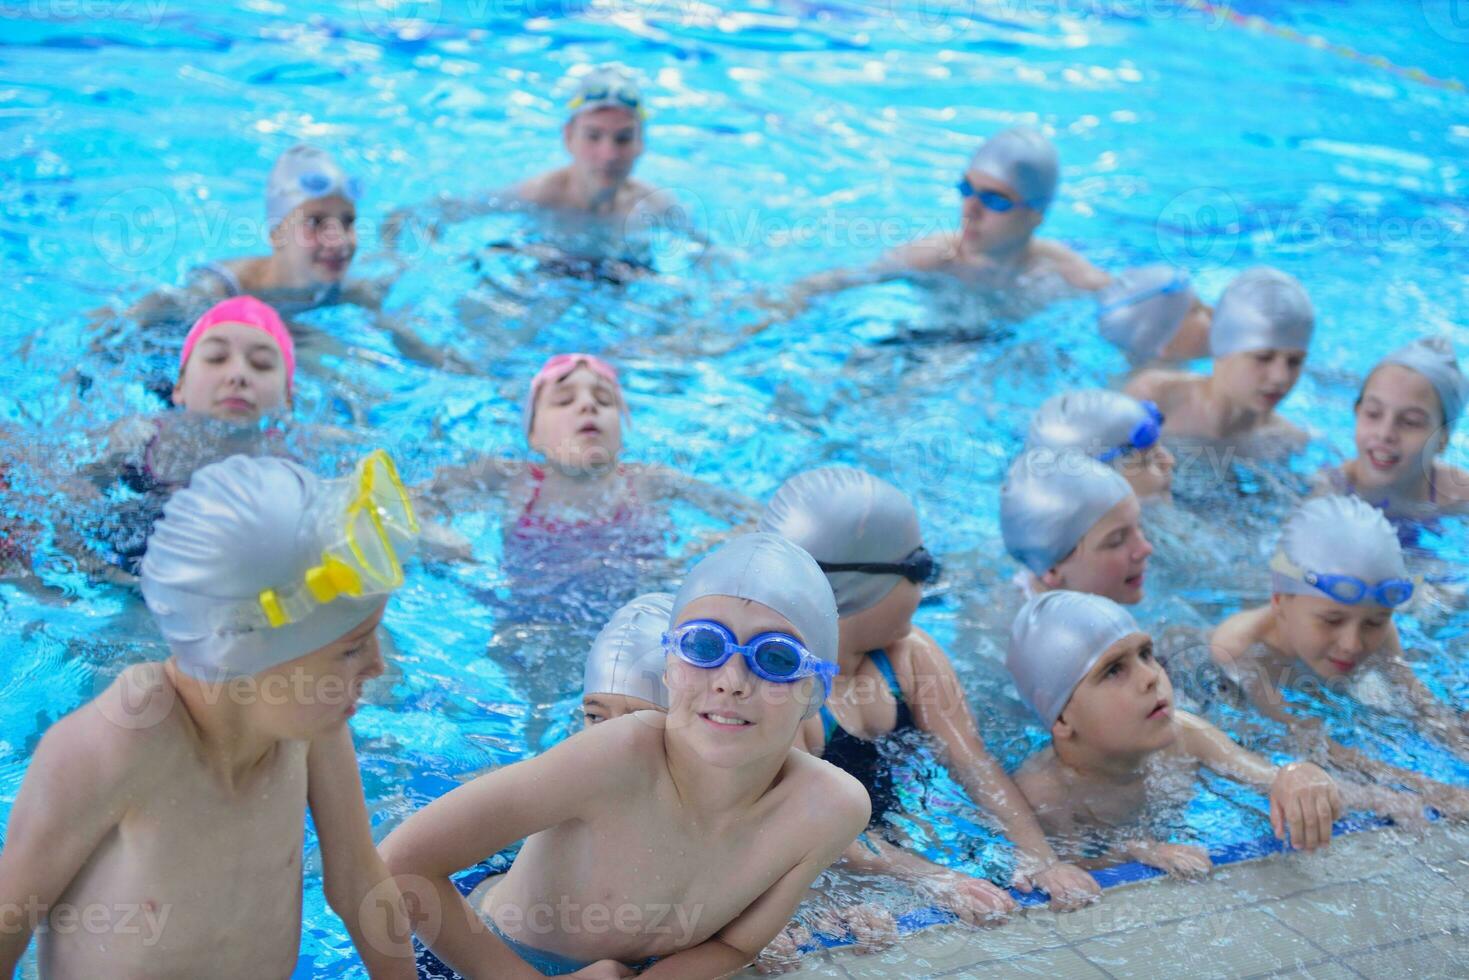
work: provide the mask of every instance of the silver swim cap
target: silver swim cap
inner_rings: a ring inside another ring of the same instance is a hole
[[[848,467],[826,467],[804,472],[786,481],[771,498],[760,518],[759,530],[783,535],[822,563],[900,562],[922,545],[916,509],[898,488],[862,470]],[[841,616],[849,616],[876,605],[903,579],[900,575],[843,571],[826,573]]]
[[[1026,450],[1013,462],[1001,491],[1001,528],[1005,547],[1013,557],[1039,576],[1052,568],[1074,550],[1088,530],[1113,507],[1134,494],[1129,484],[1116,470],[1074,450],[1055,450],[1039,448]]]
[[[1217,357],[1263,349],[1308,350],[1314,326],[1314,309],[1301,283],[1293,277],[1273,268],[1261,266],[1249,269],[1237,276],[1225,289],[1214,312],[1210,332],[1210,355]]]
[[[295,208],[308,201],[338,194],[354,203],[360,195],[360,183],[356,178],[347,176],[327,151],[305,144],[298,144],[283,152],[274,164],[267,181],[266,200],[268,228],[272,230]]]
[[[1053,200],[1059,177],[1059,164],[1054,146],[1041,132],[1029,127],[1013,127],[991,136],[975,151],[968,165],[968,170],[975,170],[1011,185],[1026,205],[1038,211],[1045,211]]]
[[[574,91],[566,104],[572,118],[584,112],[605,108],[618,108],[631,113],[639,119],[646,118],[647,113],[640,87],[634,75],[627,68],[612,64],[597,67],[576,79]]]
[[[1142,631],[1125,608],[1103,596],[1062,590],[1037,595],[1022,607],[1013,624],[1005,663],[1022,698],[1036,711],[1048,729],[1056,722],[1075,690],[1107,649],[1122,639]]]
[[[1451,428],[1461,415],[1469,388],[1457,362],[1451,341],[1445,335],[1420,338],[1390,353],[1379,363],[1400,365],[1414,371],[1427,378],[1439,396],[1446,428]]]
[[[674,597],[667,593],[650,593],[635,598],[617,610],[595,639],[589,651],[585,668],[583,694],[616,694],[640,699],[667,710],[668,696],[663,680],[666,659],[661,636],[667,630]]]
[[[1408,582],[1408,573],[1397,534],[1381,512],[1357,497],[1338,495],[1310,499],[1286,521],[1272,566],[1272,592],[1277,593],[1338,598],[1328,591],[1303,581],[1298,575],[1282,573],[1282,557],[1301,572],[1319,576],[1343,576],[1355,578],[1369,586],[1385,582]]]
[[[826,576],[807,552],[780,535],[764,532],[738,535],[700,561],[687,576],[676,595],[668,622],[669,629],[677,624],[683,609],[694,600],[711,595],[735,597],[761,603],[790,621],[812,655],[835,665],[838,652],[838,619],[835,601]],[[807,718],[820,710],[820,698],[807,707]]]
[[[1122,452],[1140,448],[1145,449],[1156,443],[1161,433],[1156,406],[1111,390],[1094,389],[1066,392],[1053,396],[1041,405],[1030,423],[1026,449],[1074,450],[1093,458],[1108,456],[1107,462]]]
[[[303,656],[337,640],[359,626],[376,609],[379,598],[341,596],[311,606],[310,613],[278,627],[251,622],[243,614],[257,607],[262,592],[299,584],[333,544],[335,528],[320,519],[324,507],[333,507],[337,481],[323,482],[301,466],[283,459],[236,456],[196,471],[189,484],[170,498],[148,544],[141,568],[141,591],[180,667],[187,675],[207,682],[252,675]]]
[[[1156,359],[1172,339],[1197,300],[1185,271],[1166,264],[1154,264],[1126,270],[1118,274],[1098,295],[1098,321],[1100,333],[1105,339],[1124,350],[1132,360],[1141,362]]]

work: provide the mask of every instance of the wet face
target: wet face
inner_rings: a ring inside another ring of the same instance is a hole
[[[365,683],[383,673],[385,668],[376,633],[386,605],[385,600],[359,625],[337,640],[313,652],[254,676],[252,687],[259,706],[257,713],[262,729],[279,738],[310,740],[344,723],[354,714]]]
[[[1287,648],[1285,652],[1301,661],[1319,677],[1329,680],[1347,676],[1370,657],[1385,648],[1389,641],[1392,613],[1389,608],[1370,603],[1347,605],[1336,602],[1328,597],[1281,594],[1277,593],[1271,598],[1281,639]]]
[[[1153,549],[1144,534],[1140,523],[1141,509],[1135,496],[1128,496],[1112,508],[1089,529],[1072,553],[1041,577],[1048,589],[1065,589],[1105,596],[1121,604],[1137,604],[1143,597],[1147,563]]]
[[[671,699],[667,731],[686,741],[702,761],[721,768],[733,768],[773,756],[783,756],[790,748],[809,701],[824,694],[819,679],[807,677],[790,684],[768,682],[752,672],[742,655],[732,655],[723,665],[711,669],[694,666],[672,654],[668,655],[665,679]],[[706,596],[689,603],[680,614],[677,625],[697,619],[715,620],[727,627],[741,644],[764,632],[782,632],[804,640],[787,619],[761,603],[724,596]]]
[[[614,107],[604,107],[580,113],[571,119],[563,129],[564,142],[573,159],[572,168],[579,182],[595,191],[612,189],[628,179],[643,148],[642,122],[633,111]]]
[[[1262,414],[1269,414],[1290,393],[1299,378],[1306,356],[1306,351],[1289,349],[1261,349],[1228,355],[1214,360],[1214,374],[1216,387],[1235,405]]]
[[[279,266],[285,274],[284,286],[301,288],[340,283],[344,279],[357,247],[355,204],[341,196],[333,195],[304,202],[291,211],[271,233],[271,241]]]
[[[1447,439],[1440,399],[1429,380],[1421,374],[1403,366],[1389,364],[1376,369],[1368,378],[1356,407],[1355,441],[1357,452],[1356,481],[1359,487],[1381,487],[1401,484],[1414,478],[1428,476],[1435,456],[1444,449]]]
[[[1043,213],[1023,204],[1017,191],[1006,182],[975,169],[971,169],[964,175],[977,193],[961,198],[961,236],[966,247],[981,250],[1004,250],[1022,243],[1030,237],[1043,220]],[[1004,212],[987,206],[981,199],[981,191],[993,192],[1009,200],[1013,206]]]
[[[1058,741],[1069,741],[1106,757],[1148,753],[1168,747],[1176,739],[1172,686],[1166,672],[1154,657],[1151,638],[1145,633],[1135,633],[1112,643],[1077,687],[1052,728],[1052,737]]]
[[[288,405],[285,365],[281,350],[270,336],[256,327],[240,323],[223,323],[210,328],[195,345],[172,394],[173,403],[190,411],[241,424],[253,424],[266,412],[275,411]]]
[[[582,703],[583,721],[587,727],[638,711],[647,710],[662,710],[659,706],[639,698],[625,695],[606,693],[593,693],[584,696]]]
[[[531,447],[560,465],[575,469],[594,469],[610,465],[615,462],[622,448],[621,425],[621,401],[618,389],[606,378],[598,374],[585,364],[579,364],[569,373],[559,378],[548,379],[540,388],[535,399],[530,441]]]
[[[879,648],[885,649],[912,632],[912,618],[922,597],[921,586],[902,578],[877,604],[857,613],[842,617],[839,621],[839,641],[843,649],[866,651]]]
[[[1117,458],[1112,465],[1128,481],[1138,499],[1171,499],[1171,488],[1175,457],[1158,441],[1146,450],[1128,452]]]

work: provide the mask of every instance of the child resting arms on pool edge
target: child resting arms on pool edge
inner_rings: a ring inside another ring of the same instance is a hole
[[[818,874],[834,861],[865,826],[870,808],[865,792],[853,778],[793,747],[798,724],[818,710],[837,659],[837,616],[830,588],[811,556],[776,535],[753,534],[737,537],[694,567],[677,593],[666,642],[670,712],[638,712],[588,728],[539,756],[480,777],[415,813],[381,844],[387,863],[419,908],[439,912],[414,924],[436,955],[468,977],[538,976],[529,963],[561,973],[660,958],[641,975],[689,980],[724,976],[751,962],[782,929]],[[454,887],[448,876],[523,837],[526,841],[510,870],[470,904]],[[549,921],[537,911],[561,906],[597,914],[597,922]]]
[[[90,928],[63,928],[57,919],[41,933],[41,975],[171,978],[289,977],[300,951],[304,811],[309,807],[320,839],[324,891],[373,977],[414,977],[413,956],[400,897],[374,847],[348,721],[366,681],[384,672],[375,632],[416,530],[412,515],[385,455],[373,454],[346,480],[323,482],[286,460],[235,457],[200,470],[169,502],[142,563],[142,590],[172,652],[166,661],[129,666],[102,694],[53,725],[40,742],[16,802],[0,862],[0,901],[7,909],[37,907],[52,916],[104,908],[117,917],[142,909],[145,925],[156,915],[156,930],[130,930],[114,918],[102,939]],[[0,924],[0,975],[11,976],[35,924],[8,919]],[[354,559],[349,539],[371,528],[378,560],[363,565]],[[360,584],[360,599],[311,588],[320,575]],[[361,512],[351,505],[366,487],[372,503]]]
[[[1239,612],[1219,625],[1208,638],[1212,661],[1240,686],[1249,700],[1264,716],[1288,725],[1294,733],[1314,739],[1321,735],[1320,721],[1287,712],[1280,689],[1302,680],[1343,691],[1365,667],[1377,667],[1419,723],[1461,758],[1469,759],[1469,726],[1464,713],[1438,701],[1418,678],[1405,658],[1393,617],[1395,609],[1411,600],[1417,584],[1409,576],[1396,532],[1380,512],[1357,497],[1333,496],[1310,499],[1287,520],[1271,566],[1272,594],[1268,605]],[[1325,746],[1334,765],[1356,769],[1368,776],[1409,787],[1446,815],[1469,818],[1469,789],[1450,786],[1374,759],[1327,738]]]
[[[1079,830],[1129,825],[1142,816],[1157,780],[1168,770],[1189,770],[1204,765],[1233,780],[1252,784],[1270,795],[1270,822],[1277,838],[1305,851],[1329,845],[1333,821],[1343,813],[1340,792],[1329,775],[1313,763],[1295,762],[1279,768],[1232,742],[1224,733],[1197,716],[1175,710],[1169,677],[1153,655],[1152,640],[1122,607],[1103,596],[1056,590],[1028,600],[1013,625],[1006,663],[1021,696],[1036,712],[1051,734],[1051,745],[1024,762],[1015,779],[1050,835],[1075,842]],[[1213,866],[1204,848],[1166,843],[1140,835],[1122,845],[1127,856],[1178,877],[1207,874]]]

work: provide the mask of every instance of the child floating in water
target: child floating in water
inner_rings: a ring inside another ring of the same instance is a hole
[[[1160,442],[1164,417],[1155,404],[1107,390],[1084,390],[1063,393],[1052,397],[1042,404],[1031,421],[1026,449],[1074,450],[1111,466],[1123,475],[1140,501],[1170,499],[1174,457]]]
[[[958,679],[943,649],[912,621],[924,582],[936,579],[937,564],[923,547],[917,515],[910,501],[895,487],[863,471],[842,466],[811,470],[786,481],[772,498],[760,520],[760,529],[781,533],[817,558],[836,596],[839,616],[838,671],[826,704],[802,726],[806,748],[861,780],[872,800],[872,820],[866,840],[847,849],[846,863],[854,868],[891,874],[909,881],[972,925],[994,922],[1015,908],[1010,896],[992,883],[944,868],[887,840],[885,816],[900,809],[891,773],[882,760],[877,740],[909,729],[934,735],[941,758],[975,803],[997,817],[1019,850],[1015,884],[1028,891],[1037,886],[1048,892],[1057,908],[1072,908],[1101,894],[1091,877],[1056,858],[1016,788],[981,740]]]
[[[1142,601],[1148,560],[1153,550],[1141,527],[1141,506],[1129,483],[1112,467],[1071,449],[1027,449],[1012,465],[1001,489],[1000,520],[1006,551],[1025,567],[1014,581],[1027,598],[1045,591],[1061,589],[1099,594],[1128,605]]]
[[[1132,364],[1143,365],[1156,360],[1185,361],[1207,356],[1212,310],[1197,298],[1184,271],[1168,265],[1157,264],[1130,269],[1119,274],[1098,295],[1098,325],[1103,337],[1123,350]]]
[[[202,469],[171,499],[142,563],[143,592],[171,651],[166,661],[131,666],[98,697],[52,726],[40,743],[16,801],[0,861],[0,904],[51,917],[39,943],[41,975],[86,976],[287,978],[293,974],[300,950],[304,812],[309,806],[320,841],[325,893],[374,978],[415,976],[401,898],[374,848],[348,721],[365,683],[385,669],[374,634],[417,532],[410,506],[385,454],[366,459],[352,478],[323,482],[286,460],[234,458]],[[7,918],[0,926],[0,974],[11,976],[36,923]],[[98,941],[97,909],[109,910],[105,941]]]
[[[1381,671],[1396,696],[1392,700],[1408,705],[1414,718],[1460,757],[1469,759],[1469,730],[1464,713],[1437,701],[1406,662],[1393,618],[1394,610],[1411,599],[1416,588],[1406,569],[1397,535],[1381,513],[1356,497],[1335,496],[1310,499],[1287,521],[1271,565],[1272,595],[1268,605],[1238,613],[1221,624],[1208,638],[1214,662],[1232,678],[1261,713],[1313,738],[1319,733],[1319,723],[1287,712],[1280,692],[1284,687],[1316,684],[1349,691],[1351,682],[1371,667]],[[1330,758],[1337,765],[1413,789],[1445,814],[1469,818],[1469,789],[1448,786],[1376,760],[1328,739]]]
[[[1051,737],[1051,745],[1024,762],[1015,779],[1051,837],[1077,844],[1082,833],[1113,829],[1128,834],[1152,804],[1157,806],[1182,775],[1190,780],[1200,765],[1269,793],[1271,825],[1277,838],[1305,851],[1330,844],[1333,821],[1343,813],[1340,794],[1332,779],[1315,764],[1298,762],[1279,768],[1239,746],[1205,720],[1175,709],[1169,677],[1153,655],[1152,640],[1122,607],[1102,596],[1056,590],[1028,601],[1013,626],[1006,664],[1023,699],[1037,712]],[[1133,859],[1183,878],[1207,874],[1213,866],[1204,848],[1164,842],[1140,832],[1121,842],[1120,850]]]
[[[798,316],[815,296],[871,283],[926,274],[939,276],[1009,301],[998,306],[1011,319],[1023,318],[1066,292],[1098,290],[1108,283],[1107,275],[1061,243],[1034,237],[1056,193],[1060,170],[1054,146],[1039,130],[1017,126],[992,135],[975,152],[958,184],[961,224],[958,233],[942,233],[893,249],[865,271],[839,270],[814,276],[794,286],[780,307],[784,318]],[[771,325],[772,317],[747,330],[752,334]]]
[[[648,593],[627,603],[614,614],[595,639],[588,654],[584,675],[582,707],[584,722],[589,727],[637,711],[649,710],[668,711],[668,693],[663,680],[666,658],[661,638],[668,625],[674,597],[667,593]]]
[[[1277,406],[1293,389],[1305,361],[1314,325],[1314,309],[1299,281],[1279,271],[1263,266],[1242,272],[1225,290],[1213,315],[1208,338],[1214,373],[1206,377],[1157,369],[1143,372],[1126,385],[1128,395],[1155,402],[1167,418],[1165,436],[1230,443],[1254,435],[1281,437],[1292,445],[1304,442],[1306,433],[1274,413]]]
[[[750,962],[784,926],[818,874],[836,859],[866,825],[870,807],[860,784],[839,770],[792,747],[800,723],[819,709],[837,665],[837,614],[830,588],[811,556],[774,534],[750,534],[735,539],[700,562],[688,575],[674,601],[666,642],[669,713],[639,712],[587,728],[542,755],[480,777],[413,815],[381,845],[389,866],[420,908],[439,910],[423,937],[440,958],[465,975],[505,977],[570,974],[609,959],[632,964],[659,957],[641,976],[690,980],[725,976]],[[466,901],[448,877],[523,837],[527,839],[510,870]]]
[[[1426,337],[1414,341],[1389,354],[1368,374],[1355,405],[1357,458],[1318,474],[1317,485],[1330,494],[1356,494],[1390,516],[1424,517],[1459,508],[1469,500],[1469,472],[1440,461],[1469,393],[1469,385],[1461,373],[1450,341],[1445,337]]]

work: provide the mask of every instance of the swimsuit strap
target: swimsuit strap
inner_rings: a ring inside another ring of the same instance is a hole
[[[877,667],[887,682],[889,689],[898,705],[903,705],[904,701],[902,691],[894,670],[885,651],[880,648],[869,652],[868,656]]]
[[[820,710],[824,733],[824,743],[830,743],[840,726],[835,716],[824,703]]]
[[[530,464],[529,471],[533,484],[532,493],[521,514],[521,519],[525,520],[529,518],[539,498],[545,478],[545,470],[537,464]]]

